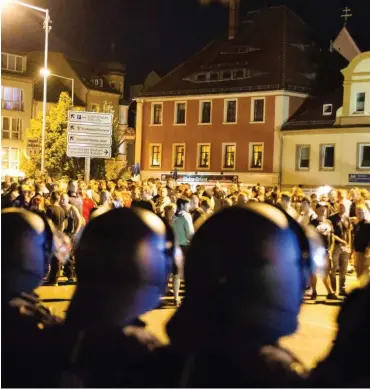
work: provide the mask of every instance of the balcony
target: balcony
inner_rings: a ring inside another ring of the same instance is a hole
[[[1,103],[1,109],[5,110],[18,111],[24,111],[24,103],[22,102],[17,101],[3,100],[2,98]]]

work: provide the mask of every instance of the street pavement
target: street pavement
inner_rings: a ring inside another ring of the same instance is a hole
[[[330,348],[336,332],[336,317],[340,308],[341,302],[331,301],[326,301],[326,295],[321,280],[318,283],[318,297],[316,301],[312,301],[306,298],[301,310],[299,318],[299,329],[294,335],[284,338],[281,343],[285,347],[291,350],[309,368],[313,367],[319,359],[324,357]],[[41,287],[36,291],[39,295],[45,306],[51,309],[52,313],[63,318],[67,309],[74,291],[75,285],[60,285],[56,287],[47,286]],[[175,311],[171,297],[164,297],[161,308],[151,311],[140,318],[147,323],[147,329],[154,333],[162,342],[167,343],[168,339],[165,332],[165,325]],[[347,283],[349,286],[349,290],[356,286],[356,282],[354,276],[349,276]]]

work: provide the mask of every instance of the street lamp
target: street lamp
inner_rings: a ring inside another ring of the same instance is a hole
[[[47,69],[48,67],[48,38],[49,32],[51,28],[50,23],[51,22],[49,14],[49,10],[26,3],[22,1],[16,0],[1,0],[0,4],[2,8],[8,4],[15,4],[44,13],[45,17],[43,25],[45,33],[44,61],[44,68]],[[46,115],[47,93],[47,76],[48,75],[44,74],[43,95],[43,110],[42,129],[41,152],[41,174],[44,174],[45,160],[45,141],[46,119]]]
[[[72,84],[71,96],[72,104],[72,108],[74,105],[74,78],[67,77],[55,74],[50,72],[50,70],[45,68],[43,68],[40,70],[40,74],[45,77],[47,77],[51,76],[63,79],[70,80]]]

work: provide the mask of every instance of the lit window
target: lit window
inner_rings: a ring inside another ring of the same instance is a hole
[[[324,116],[328,116],[332,115],[333,105],[331,104],[324,104],[323,107],[323,114]]]
[[[209,168],[210,166],[210,145],[208,144],[201,144],[199,145],[198,146],[198,168]]]
[[[250,149],[251,156],[250,157],[250,168],[253,169],[262,169],[263,163],[263,155],[264,147],[262,143],[252,143]]]
[[[152,105],[152,124],[157,125],[161,125],[162,123],[162,116],[163,106],[162,104],[154,103]]]
[[[235,145],[233,144],[226,144],[225,146],[224,144],[223,161],[223,168],[228,169],[234,169],[235,167]]]
[[[159,144],[153,144],[151,145],[150,146],[150,167],[153,168],[159,168],[161,165],[161,154],[162,146]]]
[[[19,169],[19,148],[2,147],[2,169]]]
[[[310,146],[308,145],[297,145],[296,155],[297,167],[298,170],[308,170],[310,166]]]
[[[359,144],[358,147],[358,157],[359,155],[358,168],[361,169],[370,169],[370,144]]]
[[[263,98],[261,99],[252,99],[252,122],[264,122],[265,120],[265,99]]]
[[[23,66],[23,61],[24,57],[16,55],[4,53],[1,53],[1,67],[2,69],[16,72],[22,72],[24,71]]]
[[[22,129],[22,119],[18,118],[12,118],[2,116],[2,139],[8,139],[19,140],[21,139]]]
[[[224,121],[227,123],[236,123],[237,111],[237,101],[235,100],[225,100],[225,116]]]
[[[365,93],[363,92],[359,92],[361,93],[357,93],[356,98],[356,112],[363,113],[365,108]]]
[[[175,124],[185,124],[186,122],[186,103],[175,103]]]
[[[200,118],[200,123],[206,124],[210,124],[211,122],[211,102],[209,101],[201,101],[200,106],[201,113]]]
[[[2,86],[1,89],[2,109],[7,110],[19,111],[23,111],[23,90],[19,88],[15,88],[4,86]]]
[[[323,169],[330,169],[330,170],[334,169],[335,145],[321,145],[321,153],[320,168]]]
[[[185,145],[184,145],[177,144],[173,146],[174,159],[173,160],[173,167],[178,168],[184,168],[185,154]]]

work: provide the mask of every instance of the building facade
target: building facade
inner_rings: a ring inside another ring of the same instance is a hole
[[[27,58],[24,54],[18,53],[1,53],[1,60],[1,139],[2,147],[1,151],[2,169],[2,175],[8,175],[17,176],[21,175],[20,167],[22,160],[25,156],[26,140],[26,129],[30,126],[30,122],[32,114],[33,94],[33,80],[27,68]]]
[[[287,187],[302,184],[306,187],[311,187],[328,185],[336,187],[359,186],[370,187],[370,52],[365,52],[356,56],[342,72],[344,77],[343,86],[332,94],[309,102],[282,127],[282,186]]]
[[[249,13],[240,26],[236,35],[214,41],[172,71],[137,99],[136,140],[136,162],[140,164],[143,177],[164,177],[176,171],[185,180],[206,181],[208,177],[216,177],[221,181],[237,181],[252,185],[258,183],[270,186],[278,185],[281,150],[280,127],[296,112],[311,94],[317,92],[318,84],[326,84],[319,78],[330,79],[319,74],[317,69],[324,69],[327,63],[338,64],[339,55],[323,49],[302,20],[286,7],[273,7]]]

